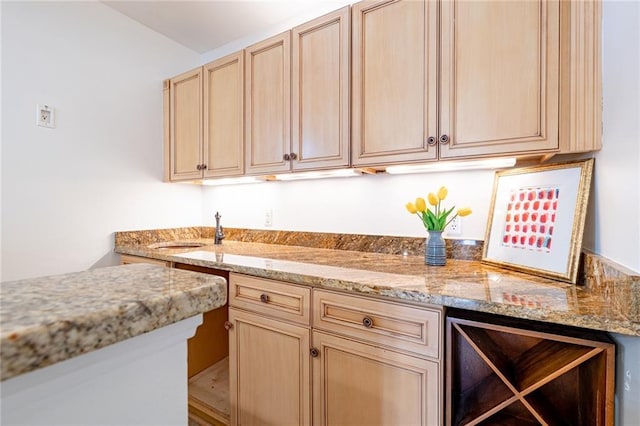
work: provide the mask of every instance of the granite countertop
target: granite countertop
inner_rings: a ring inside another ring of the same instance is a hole
[[[0,289],[0,322],[1,326],[0,347],[2,362],[0,379],[4,380],[116,343],[222,306],[226,303],[227,295],[226,279],[220,277],[144,264],[100,268],[76,273],[1,283]]]
[[[208,238],[191,238],[187,240],[206,244],[201,247],[176,249],[162,248],[148,248],[147,241],[116,237],[116,252],[174,262],[219,269],[311,286],[392,298],[413,303],[439,305],[584,328],[640,336],[640,276],[622,273],[605,259],[594,256],[585,256],[583,274],[586,278],[584,285],[574,285],[487,265],[477,261],[449,259],[444,267],[427,267],[422,256],[392,254],[224,240],[222,245],[213,245],[213,240]],[[195,233],[187,236],[197,237]]]

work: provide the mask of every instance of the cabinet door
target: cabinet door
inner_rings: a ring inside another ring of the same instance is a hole
[[[349,163],[349,141],[350,39],[350,10],[348,6],[341,9],[294,28],[292,34],[292,151],[298,157],[292,161],[292,170],[299,170],[329,167],[347,167]]]
[[[244,171],[244,121],[243,98],[244,77],[243,56],[241,51],[210,63],[204,66],[204,138],[203,155],[207,168],[204,172],[204,177],[215,177],[241,175]]]
[[[436,147],[428,144],[428,137],[437,137],[437,2],[432,1],[398,0],[399,1],[363,2],[353,5],[353,58],[352,151],[354,165],[372,165],[388,163],[436,159]]]
[[[199,167],[202,163],[202,67],[180,75],[170,80],[170,103],[169,107],[170,113],[169,134],[170,180],[188,180],[202,178],[202,173]]]
[[[310,358],[309,354],[310,332],[309,328],[289,324],[231,308],[229,312],[229,320],[232,326],[229,332],[229,354],[231,409],[231,425],[309,425],[311,404],[310,395]]]
[[[319,351],[319,355],[313,359],[314,412],[314,425],[420,425],[431,426],[441,424],[441,390],[438,363],[378,348],[346,339],[314,331],[313,336],[313,347]]]
[[[559,38],[559,2],[541,0],[519,1],[476,1],[453,0],[441,2],[441,121],[440,136],[447,135],[448,141],[440,146],[440,157],[480,156],[535,151],[552,151],[558,149]]]
[[[290,170],[290,161],[284,159],[284,154],[289,154],[291,149],[290,130],[290,82],[290,32],[286,32],[245,48],[245,62],[246,66],[245,87],[246,112],[245,119],[246,154],[246,173],[266,173]]]

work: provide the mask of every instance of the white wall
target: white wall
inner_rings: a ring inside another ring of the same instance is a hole
[[[6,2],[2,1],[2,250],[1,279],[8,280],[74,271],[113,263],[113,232],[119,230],[200,225],[202,220],[202,195],[199,187],[162,183],[162,80],[199,64],[198,55],[97,2]],[[45,103],[56,108],[56,129],[37,127],[35,123],[36,103]]]
[[[633,1],[608,1],[603,4],[603,148],[596,158],[595,181],[595,226],[597,230],[593,247],[595,251],[635,270],[640,272],[640,93],[640,3]]]
[[[436,192],[440,186],[447,186],[450,191],[444,205],[457,207],[472,206],[473,214],[463,219],[462,228],[464,238],[483,240],[493,182],[493,171],[473,171],[410,175],[365,175],[356,177],[285,182],[268,182],[256,184],[210,187],[204,188],[204,211],[206,224],[212,224],[214,211],[220,211],[225,226],[234,227],[361,234],[425,237],[426,233],[419,219],[406,211],[405,204],[419,196],[426,198],[429,192]],[[264,227],[265,210],[272,210],[273,224],[271,228]]]
[[[620,1],[606,0],[603,5],[603,148],[596,157],[595,180],[594,218],[596,231],[593,248],[598,253],[640,272],[640,70],[640,3],[633,1]],[[637,425],[640,418],[640,338],[613,334],[618,346],[616,395],[617,399],[618,424],[626,426]]]

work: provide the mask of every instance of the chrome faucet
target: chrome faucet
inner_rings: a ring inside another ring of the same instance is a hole
[[[222,243],[222,241],[225,237],[223,229],[221,225],[220,224],[221,215],[217,211],[214,217],[215,217],[216,221],[216,229],[215,233],[214,244],[218,245]]]

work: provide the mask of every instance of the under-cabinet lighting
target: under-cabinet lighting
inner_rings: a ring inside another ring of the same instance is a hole
[[[225,185],[242,184],[256,183],[265,182],[264,178],[252,176],[242,176],[244,177],[226,178],[214,179],[206,180],[202,181],[202,185],[213,186]]]
[[[344,177],[348,177],[357,176],[361,175],[361,171],[356,169],[337,169],[335,170],[317,171],[303,172],[299,172],[288,174],[280,174],[274,176],[275,180],[292,180],[315,179],[321,178]]]
[[[465,161],[443,161],[423,164],[390,166],[386,168],[386,172],[390,174],[403,174],[418,173],[443,172],[461,170],[495,169],[513,167],[516,163],[516,158],[498,158],[496,159],[473,160]]]

